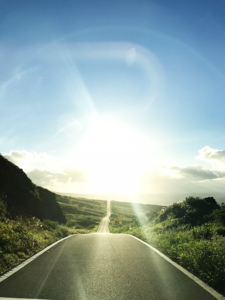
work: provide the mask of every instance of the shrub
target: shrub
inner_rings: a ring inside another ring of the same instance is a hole
[[[206,217],[206,216],[210,215],[213,211],[221,207],[216,203],[216,202],[214,198],[210,197],[202,199],[197,197],[194,197],[190,196],[192,197],[187,197],[183,202],[175,203],[171,205],[166,208],[159,214],[158,218],[158,222],[162,222],[168,219],[179,219],[181,224],[191,224],[192,226],[196,225],[200,225],[204,223],[205,223]]]
[[[59,226],[57,231],[56,232],[56,236],[60,238],[61,238],[65,237],[69,235],[69,231],[67,227],[63,226]]]
[[[77,222],[75,220],[69,219],[71,220],[67,220],[66,225],[66,226],[71,227],[75,227]]]
[[[58,222],[48,220],[44,220],[41,224],[43,229],[46,230],[56,230],[59,225]]]

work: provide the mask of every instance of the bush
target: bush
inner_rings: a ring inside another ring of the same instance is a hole
[[[202,199],[198,197],[194,197],[190,196],[192,197],[187,197],[183,202],[175,203],[171,205],[166,208],[159,214],[158,218],[158,222],[162,222],[168,219],[178,219],[180,220],[180,224],[189,224],[193,226],[198,225],[200,225],[206,222],[207,218],[213,211],[221,207],[216,203],[216,202],[214,198],[210,197]]]
[[[57,231],[56,232],[56,236],[60,238],[61,238],[65,237],[69,235],[69,231],[67,227],[63,226],[59,226]]]
[[[58,222],[48,220],[44,220],[41,224],[43,229],[46,230],[56,230],[59,225]]]
[[[67,220],[66,225],[66,226],[71,227],[75,227],[77,222],[75,220],[69,219],[71,220]]]
[[[151,222],[155,220],[159,214],[158,212],[154,211],[150,211],[150,212],[145,214],[145,216],[146,216],[148,221]]]
[[[220,225],[225,226],[225,207],[223,206],[219,209],[217,209],[212,212],[212,214],[206,217],[206,220],[213,221],[218,224],[222,224]]]

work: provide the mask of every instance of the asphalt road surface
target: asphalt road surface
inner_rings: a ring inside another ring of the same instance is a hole
[[[127,299],[131,300],[135,299],[146,300],[215,300],[215,298],[195,282],[162,257],[144,244],[131,236],[124,234],[109,234],[94,233],[96,234],[75,235],[57,244],[12,275],[0,283],[0,297],[37,299],[74,300],[87,299],[94,300]]]
[[[110,201],[108,201],[107,208],[107,213],[106,217],[104,217],[100,224],[99,228],[97,232],[100,233],[109,233],[109,229],[108,227],[109,223],[110,211]]]

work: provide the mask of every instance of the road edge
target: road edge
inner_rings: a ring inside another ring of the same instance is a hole
[[[162,257],[173,265],[186,275],[193,280],[199,285],[213,296],[218,300],[225,300],[225,297],[216,291],[201,280],[188,271],[172,260],[164,254],[152,246],[138,238],[130,234],[126,234],[136,239],[140,242],[144,244],[153,250],[157,253]]]
[[[70,235],[62,239],[57,241],[43,249],[39,252],[35,254],[26,260],[10,270],[6,273],[4,275],[0,276],[0,282],[4,281],[6,279],[24,267],[35,259],[39,256],[41,255],[52,247],[66,239],[75,235],[77,234],[72,234],[74,235]],[[0,299],[2,299],[1,297]]]

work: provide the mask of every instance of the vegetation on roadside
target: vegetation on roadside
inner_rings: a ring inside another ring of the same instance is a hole
[[[7,207],[7,204],[0,199],[0,274],[2,274],[14,266],[56,241],[72,234],[80,234],[89,233],[97,231],[100,222],[102,218],[106,213],[106,209],[107,201],[82,199],[74,199],[70,197],[62,196],[57,196],[57,200],[60,200],[59,204],[61,206],[66,218],[66,224],[62,225],[57,222],[46,219],[41,222],[38,218],[23,215],[17,216],[11,214]]]
[[[126,220],[122,225],[116,222],[114,226],[110,225],[110,232],[122,232],[131,234],[147,242],[161,251],[195,275],[211,286],[219,292],[225,295],[225,205],[219,206],[212,197],[202,199],[197,197],[188,197],[183,202],[175,203],[163,209],[159,212],[155,211],[146,212],[145,216],[141,219],[138,213],[136,219],[132,218],[136,213],[134,208],[133,212],[127,210],[130,215],[130,220]],[[112,210],[119,212],[119,204],[112,203]]]

